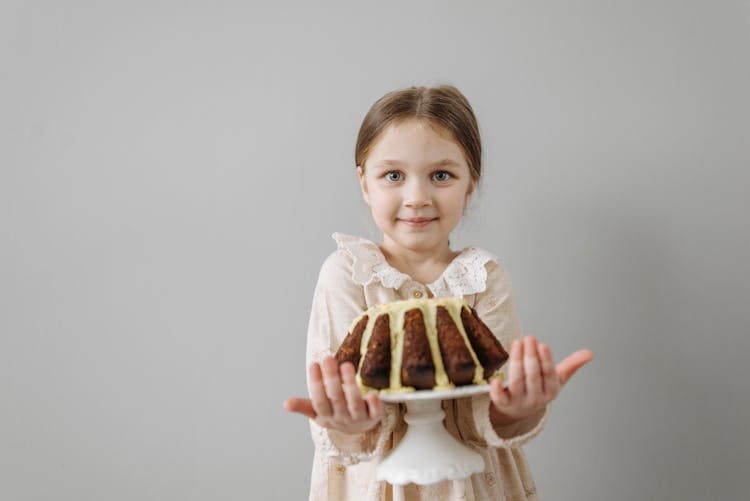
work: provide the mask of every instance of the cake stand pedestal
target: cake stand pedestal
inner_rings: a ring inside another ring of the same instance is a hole
[[[457,440],[447,431],[443,424],[445,414],[441,406],[442,400],[464,397],[489,391],[489,385],[477,385],[442,391],[425,390],[402,394],[392,394],[380,395],[383,402],[404,402],[406,406],[405,420],[408,426],[404,436],[391,453],[377,466],[376,475],[377,480],[384,480],[394,486],[394,500],[403,499],[403,490],[399,487],[410,483],[426,485],[446,480],[459,480],[483,471],[485,467],[482,456]]]

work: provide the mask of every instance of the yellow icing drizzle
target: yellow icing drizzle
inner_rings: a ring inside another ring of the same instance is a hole
[[[422,313],[425,324],[425,329],[435,369],[435,389],[439,390],[452,389],[456,386],[450,382],[446,373],[438,342],[436,324],[437,307],[442,306],[448,311],[465,343],[475,364],[474,384],[484,384],[483,369],[469,341],[461,320],[461,309],[468,306],[464,298],[423,298],[392,302],[372,307],[353,320],[349,328],[349,333],[364,315],[368,315],[368,322],[362,337],[360,349],[360,361],[356,377],[357,383],[362,391],[377,391],[381,393],[400,393],[416,391],[413,387],[403,385],[400,377],[403,358],[404,323],[405,313],[413,309],[419,309]],[[391,342],[391,363],[389,380],[390,384],[389,388],[378,390],[365,386],[359,373],[365,358],[368,345],[376,319],[383,314],[387,314],[389,319]]]

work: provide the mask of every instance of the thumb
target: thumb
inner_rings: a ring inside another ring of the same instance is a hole
[[[284,401],[283,406],[286,411],[297,413],[304,415],[311,419],[315,419],[318,416],[313,407],[310,399],[296,398],[291,398]]]
[[[490,381],[490,398],[492,402],[495,406],[499,408],[507,406],[509,404],[510,400],[509,390],[505,389],[501,380],[498,378]]]
[[[583,349],[585,350],[579,350],[570,355],[559,363],[556,367],[556,371],[561,384],[564,385],[573,375],[581,367],[592,360],[594,355],[591,350]]]

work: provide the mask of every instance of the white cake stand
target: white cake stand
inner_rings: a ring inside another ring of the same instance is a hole
[[[395,486],[402,486],[410,483],[426,485],[446,480],[459,480],[483,471],[485,466],[481,455],[454,438],[442,424],[445,414],[441,406],[442,400],[464,397],[489,392],[489,384],[459,387],[451,390],[422,390],[409,393],[380,395],[380,399],[385,402],[403,402],[407,405],[405,419],[408,427],[402,439],[394,449],[377,467],[376,476],[377,480],[384,480]],[[394,500],[402,499],[402,489],[394,487]]]

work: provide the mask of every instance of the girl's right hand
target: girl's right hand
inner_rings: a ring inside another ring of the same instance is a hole
[[[296,398],[287,399],[284,403],[284,408],[288,411],[302,414],[313,420],[320,426],[349,434],[362,433],[375,427],[383,418],[385,414],[384,406],[375,393],[368,393],[364,399],[356,382],[354,365],[348,362],[341,365],[340,370],[334,356],[325,356],[321,364],[315,363],[311,364],[309,370],[309,388],[310,399]]]

